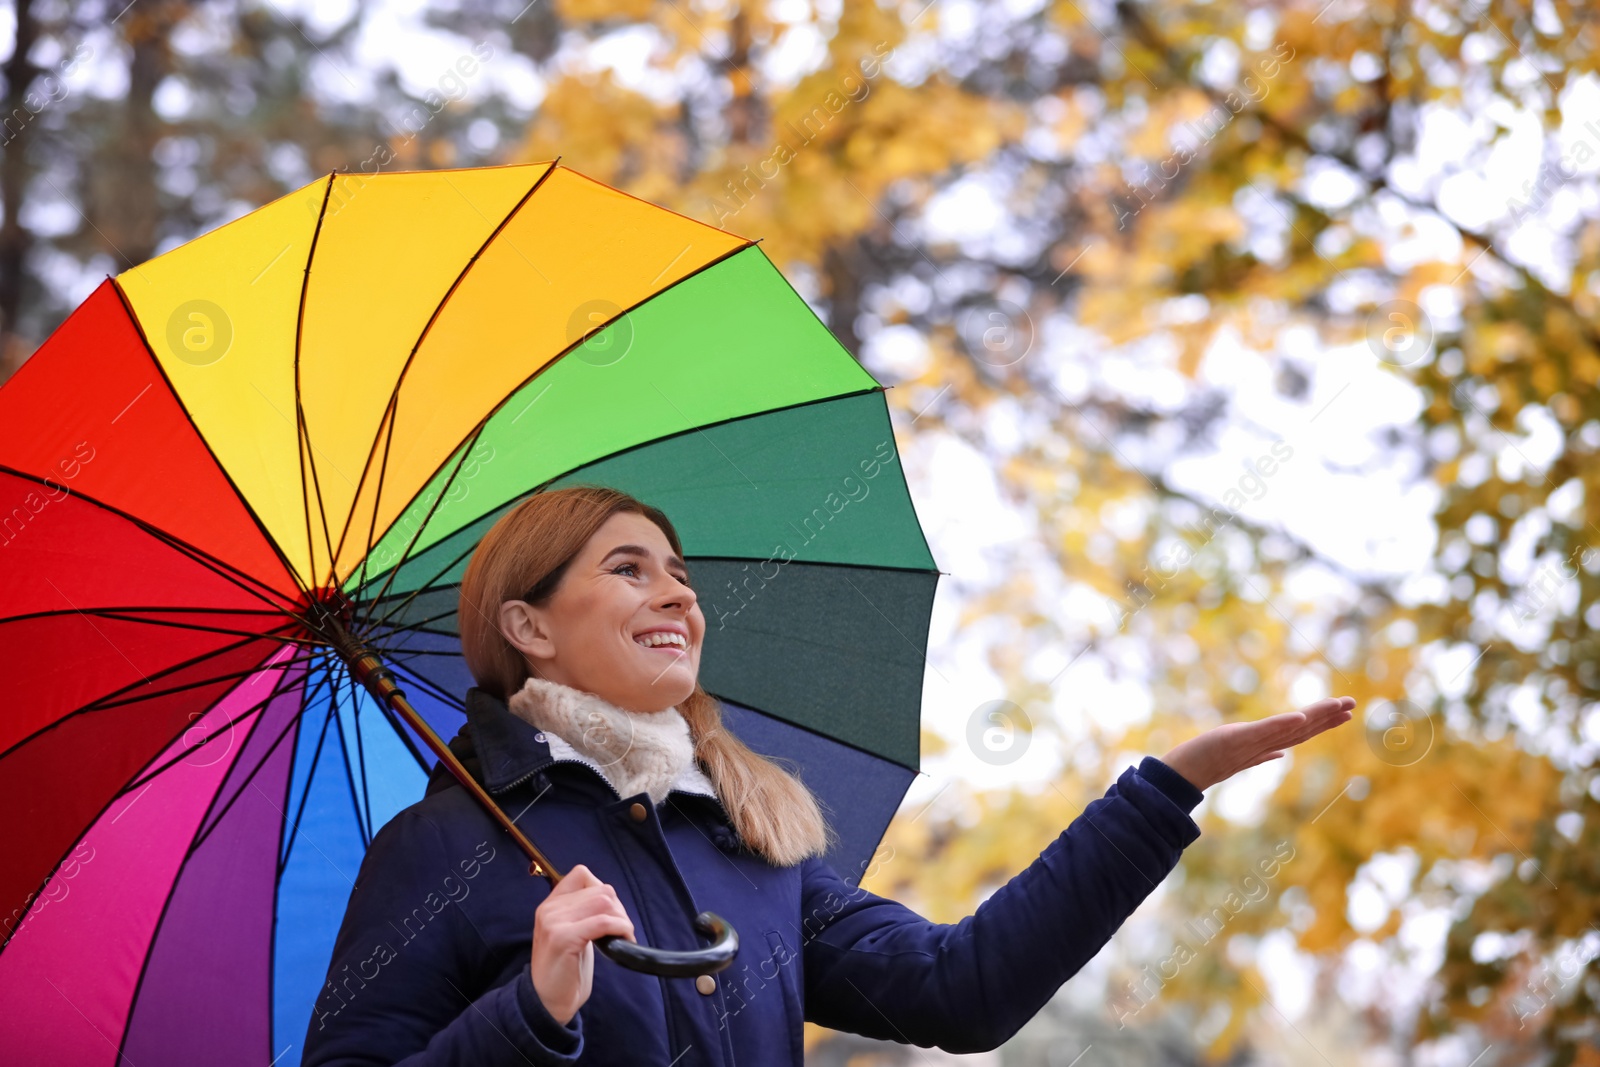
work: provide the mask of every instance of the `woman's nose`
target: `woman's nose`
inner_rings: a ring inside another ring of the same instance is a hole
[[[675,578],[670,576],[665,579],[668,587],[660,593],[657,599],[657,606],[662,608],[674,606],[681,606],[686,612],[694,607],[697,602],[696,592],[690,587],[684,585]]]

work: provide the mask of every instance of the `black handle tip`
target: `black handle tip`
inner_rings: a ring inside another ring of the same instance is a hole
[[[695,929],[715,943],[703,949],[691,951],[678,951],[653,948],[612,935],[596,939],[595,944],[602,953],[618,964],[638,972],[667,977],[693,977],[720,972],[733,962],[739,947],[738,935],[728,922],[710,911],[703,911],[694,920]]]

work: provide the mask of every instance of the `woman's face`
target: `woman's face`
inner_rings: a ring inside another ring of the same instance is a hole
[[[502,604],[500,626],[510,642],[522,651],[536,676],[595,694],[623,710],[653,713],[679,704],[692,693],[698,674],[705,622],[694,591],[688,586],[686,566],[673,552],[662,529],[643,515],[624,511],[610,516],[571,562],[553,594],[538,607],[519,600]]]

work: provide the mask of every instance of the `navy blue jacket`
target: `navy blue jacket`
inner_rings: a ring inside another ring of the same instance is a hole
[[[820,858],[778,869],[743,847],[715,798],[676,790],[658,807],[644,794],[623,798],[586,763],[553,760],[542,735],[485,692],[469,691],[466,725],[451,747],[561,871],[581,862],[616,890],[641,943],[679,950],[703,947],[691,917],[708,909],[729,920],[741,937],[739,956],[703,994],[693,978],[657,978],[627,970],[595,952],[591,997],[567,1025],[556,1024],[535,995],[529,969],[533,915],[550,886],[459,784],[437,769],[423,800],[402,811],[376,835],[361,866],[303,1046],[305,1065],[408,1065],[661,1067],[802,1067],[802,1020],[877,1038],[965,1053],[995,1048],[1016,1032],[1097,952],[1201,833],[1189,814],[1201,791],[1154,757],[1130,768],[1027,867],[958,924],[937,924],[845,880]]]

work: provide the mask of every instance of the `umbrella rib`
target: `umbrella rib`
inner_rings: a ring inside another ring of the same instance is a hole
[[[300,714],[292,715],[261,757],[239,783],[239,787],[213,818],[208,812],[209,823],[192,843],[189,853],[196,852],[222,823],[231,809],[246,792],[284,741],[293,734],[300,721]],[[286,695],[296,684],[305,689],[307,671],[301,671],[297,681],[280,691],[279,696]],[[302,709],[309,694],[302,694]],[[289,778],[293,769],[291,761]],[[326,683],[318,681],[318,687]]]
[[[381,628],[396,631],[403,631],[415,629],[422,625],[458,614],[459,606],[452,606],[447,610],[417,622],[407,623],[394,620],[394,611],[387,612],[383,618],[374,621],[369,631],[375,633]],[[405,595],[403,603],[395,606],[396,611],[408,604],[418,595],[445,592],[452,589],[459,591],[460,582],[449,582],[436,585],[432,584],[424,586]]]
[[[442,653],[401,652],[386,658],[385,663],[393,669],[404,668],[410,677],[414,678],[427,689],[430,695],[451,705],[464,712],[464,703],[449,697],[435,684],[428,681],[426,677],[417,670],[420,662],[436,662],[440,659],[459,661],[460,656]]]
[[[209,651],[156,672],[146,680],[135,681],[101,696],[90,702],[64,713],[13,744],[0,753],[0,764],[20,749],[65,722],[78,716],[159,697],[163,697],[227,680],[245,677],[259,669],[259,664],[242,671],[235,671],[212,675],[168,689],[142,693],[130,699],[115,699],[121,696],[153,684],[156,679],[171,675],[208,660],[244,648],[258,638],[231,643],[219,649]]]
[[[119,698],[131,691],[137,683],[125,687],[88,705],[74,711],[71,715],[98,711],[135,704],[145,700],[173,695],[220,682],[241,680],[260,669],[258,665],[238,670],[209,675],[195,682],[188,682],[149,694],[143,694],[124,699]],[[187,666],[242,647],[251,642],[245,641],[195,658]],[[63,716],[59,722],[70,716]]]
[[[297,747],[307,719],[306,709],[321,697],[323,688],[332,686],[334,678],[333,669],[323,665],[321,676],[313,683],[309,683],[302,701],[301,711],[295,717]],[[292,837],[299,832],[299,815],[298,811],[291,829],[286,811],[281,813],[282,819],[278,852],[276,878],[280,879],[287,864],[287,855],[284,850],[286,839],[289,850],[293,847]],[[317,747],[312,756],[306,779],[306,787],[300,799],[300,811],[303,811],[320,755],[322,738],[320,734]],[[291,757],[291,766],[283,804],[288,805],[292,795],[294,776],[294,759]],[[309,681],[313,669],[319,669],[308,665],[306,675]],[[325,735],[327,722],[325,717],[322,728]]]
[[[365,750],[364,729],[369,732],[375,728],[369,714],[367,726],[363,727],[361,718],[364,708],[359,700],[358,685],[354,677],[347,671],[346,676],[352,691],[352,702],[355,708],[355,722],[358,744],[360,748],[360,764],[369,843],[379,828],[373,821],[370,778],[365,759]],[[379,715],[385,719],[384,726],[388,725],[387,717],[382,710],[386,702],[381,700],[373,699],[371,703],[380,709]]]
[[[251,673],[258,675],[267,670],[279,670],[283,672],[269,693],[244,709],[230,722],[230,726],[240,719],[260,711],[285,691],[283,679],[290,673],[290,668],[310,659],[308,657],[292,657],[278,664],[259,667]],[[191,755],[193,750],[187,749],[156,766],[149,767],[136,776],[119,792],[124,793],[133,788],[157,777],[171,767]]]
[[[73,494],[79,499],[128,522],[159,542],[215,573],[257,599],[272,605],[279,610],[284,610],[272,601],[269,596],[291,605],[293,601],[265,583],[237,569],[208,553],[132,514],[82,492]],[[7,473],[42,485],[44,480],[0,463],[0,473]]]
[[[393,442],[394,431],[397,420],[398,387],[392,391],[384,416],[384,425],[380,435],[383,439],[382,458],[373,491],[373,499],[365,546],[356,571],[355,588],[359,588],[366,580],[369,559],[373,546],[377,517],[381,506],[383,485],[387,474],[387,465]],[[371,466],[371,450],[363,469],[361,481],[357,488],[356,501],[360,502],[362,489]],[[338,550],[342,555],[345,538],[348,534],[349,518],[342,533]],[[408,363],[415,353],[415,348],[408,358]],[[352,506],[351,519],[356,510]],[[378,447],[374,442],[373,451]]]
[[[313,231],[299,293],[293,362],[293,379],[297,452],[307,543],[309,571],[305,579],[315,585],[317,576],[311,518],[311,496],[307,489],[306,469],[307,463],[306,447],[308,443],[302,403],[300,379],[300,363],[305,307],[314,257],[326,213],[326,209],[335,175],[331,171],[327,178],[316,224]],[[328,540],[323,504],[318,490],[317,503],[325,541]],[[312,475],[315,480],[315,456],[311,460]]]
[[[112,795],[91,818],[85,821],[83,828],[68,845],[55,862],[51,865],[41,889],[48,884],[49,879],[60,865],[61,859],[70,854],[82,841],[120,796],[125,795],[126,789],[122,788]],[[0,938],[0,955],[2,955],[12,939],[20,929],[33,904],[40,898],[37,892],[24,908],[9,933]],[[11,754],[63,720],[57,720],[14,745],[0,756],[0,764]],[[144,779],[146,769],[160,757],[158,753],[136,771],[131,780],[137,781]],[[81,713],[81,708],[62,719]]]
[[[151,361],[195,436],[254,524],[265,542],[279,560],[286,574],[303,593],[308,591],[305,582],[249,501],[241,491],[232,476],[213,451],[209,442],[201,432],[171,381],[150,343],[143,326],[117,280],[111,277],[111,282],[129,320],[137,332]]]
[[[412,740],[410,733],[401,720],[389,706],[387,701],[375,701],[376,705],[388,724],[392,727],[417,763],[420,769],[427,773],[431,773],[432,767]],[[422,687],[429,689],[431,696],[434,689],[419,678],[424,683]],[[403,673],[410,678],[409,672],[395,671],[397,676]],[[398,666],[393,664],[385,664],[391,666]]]
[[[460,563],[468,558],[476,548],[476,540],[464,550],[458,553],[452,558],[426,582],[412,590],[382,616],[374,620],[369,619],[369,628],[389,625],[397,613],[404,610],[418,595],[438,589],[445,589],[454,586],[459,587],[459,583],[447,583],[443,585],[435,585]],[[385,583],[385,590],[399,571],[398,563]],[[374,606],[381,601],[374,599],[370,604]]]
[[[472,255],[434,308],[396,377],[385,413],[389,423],[387,432],[376,435],[371,445],[362,476],[362,484],[379,450],[379,438],[384,439],[378,476],[374,486],[374,498],[363,560],[363,566],[372,549],[394,427],[397,416],[399,395],[409,369],[449,300],[463,283],[479,259],[556,169],[559,163],[559,157],[550,163]],[[340,536],[339,551],[343,549],[355,511],[353,506]],[[355,496],[359,501],[361,485]]]
[[[421,651],[401,643],[401,639],[409,635],[424,635],[455,639],[459,639],[459,634],[456,630],[417,624],[391,627],[369,641],[375,647],[384,647],[386,654],[391,647],[396,654],[409,651]],[[460,651],[451,650],[449,654],[460,656]]]
[[[428,624],[452,617],[458,614],[458,609],[453,607],[448,610],[436,615],[406,623],[392,622],[387,625],[388,630],[395,632],[416,631],[423,630]],[[438,586],[438,590],[447,589],[451,586]]]
[[[323,542],[331,560],[333,551],[331,537],[327,523],[326,505],[321,495],[319,474],[315,459],[317,450],[310,442],[309,429],[304,420],[304,414],[300,399],[297,392],[296,404],[299,433],[304,440],[303,448],[310,454],[310,463],[311,485],[316,499],[318,520],[323,533]],[[311,562],[314,579],[316,574],[316,566],[313,555]],[[309,504],[307,521],[309,521]]]
[[[167,887],[161,911],[148,939],[144,944],[139,973],[133,988],[118,1044],[118,1063],[126,1058],[122,1053],[126,1046],[135,1012],[153,953],[172,903],[190,860],[198,846],[192,841],[179,863],[176,872]],[[249,713],[259,713],[259,717],[246,736],[245,746],[264,723],[266,702],[262,702]],[[200,820],[200,827],[204,825],[231,773],[230,767],[230,773],[224,776]]]
[[[460,653],[446,650],[414,649],[398,649],[387,653],[385,657],[398,662],[404,662],[421,658],[434,657],[449,659],[461,659]]]
[[[458,529],[465,528],[479,522],[498,511],[502,511],[519,501],[545,490],[551,485],[584,469],[654,445],[693,433],[697,433],[730,423],[757,418],[819,404],[845,400],[875,392],[882,393],[885,389],[880,384],[852,392],[811,399],[741,415],[737,415],[696,426],[689,427],[634,444],[588,460],[553,475],[531,489],[492,507],[469,521],[459,524]],[[428,518],[419,524],[406,549],[389,570],[384,584],[374,599],[382,599],[405,562],[407,556],[431,518],[433,511],[448,490],[448,482],[430,509]],[[469,556],[475,546],[471,546],[457,556],[425,583],[417,587],[410,595],[414,596],[430,588],[462,560]],[[474,442],[492,416],[492,411],[474,431]],[[393,616],[392,612],[376,620],[375,624],[381,625]],[[409,597],[394,609],[402,609],[409,601]],[[367,622],[374,624],[369,612]],[[444,539],[424,551],[430,550]],[[465,458],[464,450],[459,456]],[[707,264],[707,269],[716,263]]]
[[[718,256],[668,285],[651,293],[628,307],[620,311],[614,316],[578,338],[558,352],[505,394],[479,421],[469,433],[463,438],[463,442],[457,445],[459,456],[456,461],[458,470],[467,453],[468,449],[462,446],[467,442],[474,442],[486,427],[489,421],[521,390],[546,371],[560,362],[565,356],[579,347],[592,336],[651,301],[676,288],[703,272],[716,266],[735,255],[748,249],[756,246],[754,241],[747,241],[746,243]],[[426,520],[419,524],[406,549],[395,562],[393,569],[395,572],[403,565],[411,547],[415,545],[417,539],[428,524]],[[424,488],[441,474],[450,460],[448,456],[423,483]],[[429,512],[429,520],[446,491],[442,489]],[[396,396],[404,377],[405,372],[410,366],[409,361],[407,367],[403,369],[401,375],[396,384]],[[370,537],[366,555],[370,556],[372,545]],[[570,472],[563,472],[546,482],[552,481]],[[671,434],[655,440],[663,440],[677,434]],[[696,427],[690,429],[703,429],[708,427]],[[551,171],[555,170],[555,164],[552,164]],[[719,423],[711,423],[706,426],[716,425]],[[457,455],[456,450],[449,455]],[[599,458],[588,462],[598,462]],[[450,478],[454,479],[454,471]],[[624,449],[614,454],[620,454]],[[881,390],[881,386],[874,387]],[[383,589],[387,590],[387,583]],[[579,466],[587,466],[587,463]],[[600,457],[601,459],[610,457]],[[580,469],[576,467],[572,470]],[[536,184],[535,189],[539,188]]]
[[[831,744],[840,746],[908,771],[914,775],[921,773],[918,768],[910,767],[894,758],[875,751],[858,743],[837,737],[825,731],[794,720],[760,706],[721,692],[707,689],[707,693],[722,703],[732,705],[820,738]]]
[[[448,636],[456,636],[446,631],[425,629],[429,624],[458,615],[458,609],[452,609],[418,620],[403,623],[395,621],[392,616],[407,604],[416,595],[426,592],[436,592],[459,586],[459,582],[441,585],[428,584],[413,592],[395,609],[373,623],[373,627],[382,627],[391,632],[425,632]],[[908,567],[885,564],[873,564],[844,561],[794,560],[802,565],[821,566],[876,571],[890,571],[908,574],[943,574],[944,572],[923,567]],[[686,562],[711,561],[738,563],[759,562],[764,557],[709,555],[691,555],[686,556]],[[457,557],[435,580],[452,568],[463,557]]]
[[[391,663],[397,677],[407,682],[406,688],[414,687],[424,691],[436,701],[464,714],[465,706],[463,701],[442,689],[422,675],[399,663]],[[433,765],[428,763],[424,754],[414,746],[408,731],[399,727],[401,722],[386,702],[379,702],[385,713],[395,723],[397,731],[416,757],[422,769],[431,773]],[[449,740],[441,738],[447,745]]]
[[[410,734],[402,725],[400,721],[391,709],[387,707],[386,702],[377,702],[381,713],[388,724],[400,738],[405,747],[425,776],[431,775],[432,767],[425,759],[420,751],[412,740]]]
[[[120,609],[100,609],[85,613],[122,621],[137,622],[194,632],[206,632],[243,637],[277,641],[283,644],[310,647],[328,647],[324,642],[307,638],[303,633],[299,634],[291,632],[298,624],[291,622],[272,630],[262,631],[240,630],[232,628],[170,622],[134,615],[125,616],[117,613]]]
[[[361,707],[357,696],[353,677],[346,670],[342,680],[347,683],[351,691],[349,704],[355,737],[355,766],[351,767],[350,750],[341,716],[338,723],[341,743],[344,749],[347,778],[351,787],[353,803],[357,801],[355,776],[360,775],[360,799],[356,804],[357,824],[363,840],[363,848],[369,847],[373,830],[371,824],[370,793],[360,719]],[[336,693],[341,686],[335,686]]]
[[[118,613],[136,613],[154,615],[181,615],[185,614],[218,616],[237,615],[256,617],[283,618],[283,613],[277,609],[269,610],[191,608],[167,605],[159,606],[115,605],[99,607],[48,609],[0,617],[0,625],[46,618],[80,614],[103,616]]]
[[[430,695],[441,703],[448,705],[464,714],[465,710],[465,702],[452,694],[447,692],[422,675],[401,664],[396,664],[397,673],[402,673],[414,681],[419,687],[428,691]]]
[[[451,656],[461,659],[461,651],[453,648],[438,649],[430,648],[405,648],[405,646],[395,646],[391,649],[386,649],[386,656]],[[392,633],[420,633],[429,637],[441,637],[447,640],[459,640],[460,635],[452,630],[433,630],[404,628],[397,627]]]
[[[258,631],[241,630],[224,627],[181,623],[142,617],[138,615],[125,615],[120,612],[136,609],[104,609],[85,610],[82,614],[88,614],[103,618],[161,626],[193,632],[206,632],[245,637],[256,637],[302,646],[321,643],[309,641],[304,637],[284,632],[287,628],[283,626],[276,630]]]
[[[277,878],[280,883],[299,833],[300,824],[322,756],[323,747],[326,740],[329,722],[335,716],[330,690],[330,699],[310,762],[301,796],[291,825],[286,821],[288,843],[287,850],[280,850],[277,872]],[[328,684],[332,684],[333,668],[327,667]],[[293,788],[293,769],[291,769],[290,792]],[[302,721],[306,714],[302,711]],[[319,681],[319,687],[324,683]]]
[[[400,574],[400,568],[405,565],[405,561],[424,530],[428,530],[426,525],[434,520],[434,514],[456,480],[456,475],[461,474],[462,461],[466,461],[467,456],[472,450],[472,446],[477,445],[478,437],[483,431],[483,427],[488,426],[488,419],[483,419],[477,425],[467,439],[471,443],[459,449],[456,458],[456,469],[450,471],[450,477],[445,478],[445,486],[440,490],[432,503],[427,508],[427,514],[411,533],[411,541],[406,542],[406,546],[384,579],[384,583],[376,596],[370,599],[370,605],[375,605],[389,592],[389,588]],[[362,621],[363,629],[367,629],[374,623],[370,607]],[[435,575],[433,581],[438,581],[449,569],[447,565],[445,570]],[[453,567],[463,557],[458,557],[449,564]],[[406,603],[410,603],[410,598],[406,598]],[[368,555],[371,555],[371,549],[368,549]],[[379,625],[385,619],[379,619]],[[438,478],[438,471],[433,475]],[[435,478],[429,478],[430,483]],[[356,589],[361,589],[359,584]]]
[[[889,564],[828,560],[804,560],[795,558],[783,562],[786,567],[792,565],[852,569],[879,572],[893,572],[903,574],[948,575],[937,568],[902,566]],[[757,557],[718,555],[691,555],[685,557],[686,563],[696,561],[738,563],[757,563],[767,561],[770,557]]]

